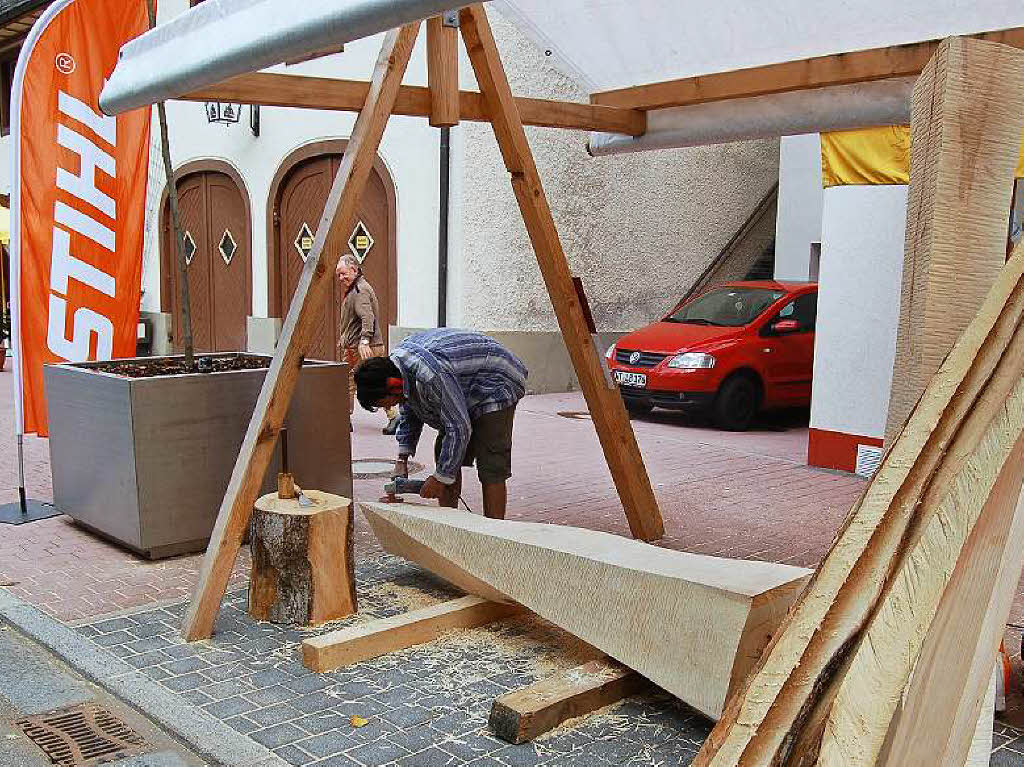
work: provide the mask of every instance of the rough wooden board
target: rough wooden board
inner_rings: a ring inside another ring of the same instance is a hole
[[[496,139],[503,157],[568,352],[582,389],[610,471],[634,537],[648,542],[664,535],[663,522],[635,436],[618,388],[606,374],[599,351],[594,346],[586,320],[544,191],[516,103],[512,95],[483,6],[478,4],[461,10],[461,31],[479,86],[488,106]]]
[[[608,658],[591,661],[495,699],[489,716],[489,725],[495,735],[506,742],[517,744],[529,741],[570,719],[584,715],[642,691],[649,683],[640,675]]]
[[[458,51],[458,31],[456,27],[445,26],[441,17],[433,17],[427,20],[427,46],[428,84],[431,102],[429,124],[435,127],[453,127],[459,123]]]
[[[985,400],[981,395],[1017,330],[1024,312],[1024,249],[1017,249],[979,312],[927,388],[910,421],[886,455],[871,484],[853,508],[829,553],[769,646],[741,694],[734,697],[695,760],[694,767],[769,764],[784,757],[788,745],[799,740],[802,717],[813,706],[815,694],[829,678],[867,621],[899,556],[899,548],[925,490],[935,478],[948,451],[960,448],[954,441],[968,414]],[[977,492],[988,494],[982,477]]]
[[[186,101],[226,101],[270,106],[345,111],[360,111],[370,86],[368,82],[262,72],[243,75],[177,98]],[[519,97],[515,99],[524,124],[531,126],[615,133],[636,136],[645,134],[647,121],[646,111],[551,100]],[[431,100],[429,88],[421,86],[401,86],[393,114],[428,118],[431,114]],[[459,91],[460,120],[488,123],[490,119],[487,105],[482,94],[475,91]]]
[[[399,650],[433,641],[446,632],[452,630],[478,627],[523,612],[519,605],[497,603],[474,596],[468,596],[360,625],[345,628],[306,640],[302,643],[303,663],[315,672],[324,672]]]
[[[997,667],[991,676],[972,741],[970,750],[967,759],[964,763],[965,767],[986,767],[990,764],[993,741],[993,732],[996,690],[996,673],[1001,673],[1001,668]]]
[[[310,507],[301,506],[296,499],[282,498],[275,492],[257,499],[251,525],[252,564],[248,597],[248,612],[256,619],[303,626],[316,625],[351,615],[357,611],[352,534],[353,513],[350,499],[313,490],[304,490],[304,494],[314,505]]]
[[[890,445],[953,343],[973,317],[1005,261],[1007,222],[1024,121],[1024,52],[1008,46],[968,39],[954,38],[943,42],[915,85],[912,104],[910,180],[897,348],[885,436]]]
[[[966,761],[992,675],[992,668],[1024,562],[1024,500],[1020,494],[1024,475],[1024,439],[1018,439],[965,543],[925,637],[914,636],[912,646],[922,643],[909,684],[901,695],[903,702],[892,720],[882,757],[875,760],[879,767],[897,767],[914,761],[939,767],[958,767]],[[923,582],[930,574],[915,569],[914,612],[925,609]],[[885,697],[887,685],[891,690],[901,664],[897,662],[886,668],[887,680],[872,693],[876,701]],[[928,563],[936,579],[946,572],[934,549],[930,549]],[[912,555],[898,575],[889,596],[901,587],[900,577],[914,562]],[[883,608],[869,626],[867,641],[873,641],[875,623],[885,615]],[[900,627],[905,630],[911,622],[902,614]],[[864,681],[872,685],[875,675],[869,671]],[[841,694],[835,703],[848,705]],[[947,531],[956,528],[941,520]],[[954,536],[949,532],[946,546]]]
[[[376,153],[416,39],[419,22],[386,34],[363,109],[356,121],[348,146],[332,187],[311,250],[296,290],[274,355],[236,461],[201,568],[196,589],[183,623],[183,634],[188,642],[209,637],[255,502],[287,412],[301,366],[321,318],[320,308],[328,295],[339,253],[324,249],[331,232],[351,232],[360,198],[376,158]]]
[[[805,569],[763,562],[724,559],[668,550],[602,532],[546,524],[491,520],[461,511],[406,504],[359,504],[385,549],[390,551],[395,529],[433,554],[430,560],[415,559],[415,552],[402,543],[399,552],[411,552],[415,560],[429,569],[440,560],[451,564],[435,570],[442,578],[453,571],[462,572],[520,604],[638,672],[708,716],[718,717],[730,687],[746,674],[811,572]]]
[[[918,75],[934,54],[940,40],[922,42],[835,54],[794,61],[665,81],[594,93],[590,96],[592,103],[626,108],[653,109],[718,101],[885,79]],[[979,34],[976,38],[1024,48],[1024,27]]]

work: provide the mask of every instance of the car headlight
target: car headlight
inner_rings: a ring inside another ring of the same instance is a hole
[[[688,352],[676,355],[668,363],[668,368],[685,369],[702,369],[713,368],[715,364],[715,358],[711,355],[703,353]]]
[[[615,349],[615,345],[613,342],[606,351],[605,356],[608,360],[612,360],[614,356]]]

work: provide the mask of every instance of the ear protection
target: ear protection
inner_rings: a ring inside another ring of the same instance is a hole
[[[404,385],[401,378],[389,377],[386,380],[386,387],[389,392],[400,392],[404,390]]]

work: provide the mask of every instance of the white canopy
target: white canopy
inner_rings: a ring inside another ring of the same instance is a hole
[[[498,0],[493,4],[511,14],[567,71],[580,79],[592,92],[838,53],[1024,26],[1024,4],[1019,0],[822,0],[758,0],[754,3],[723,0]]]

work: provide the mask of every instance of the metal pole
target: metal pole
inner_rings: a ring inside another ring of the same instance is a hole
[[[27,506],[25,485],[24,470],[23,441],[23,435],[19,433],[17,437],[18,464],[19,478],[19,497],[21,512],[23,516],[27,516],[28,511]]]
[[[450,127],[441,127],[440,132],[440,171],[439,175],[440,189],[440,198],[438,268],[438,327],[446,327],[447,321],[447,313],[449,238],[450,192]]]

